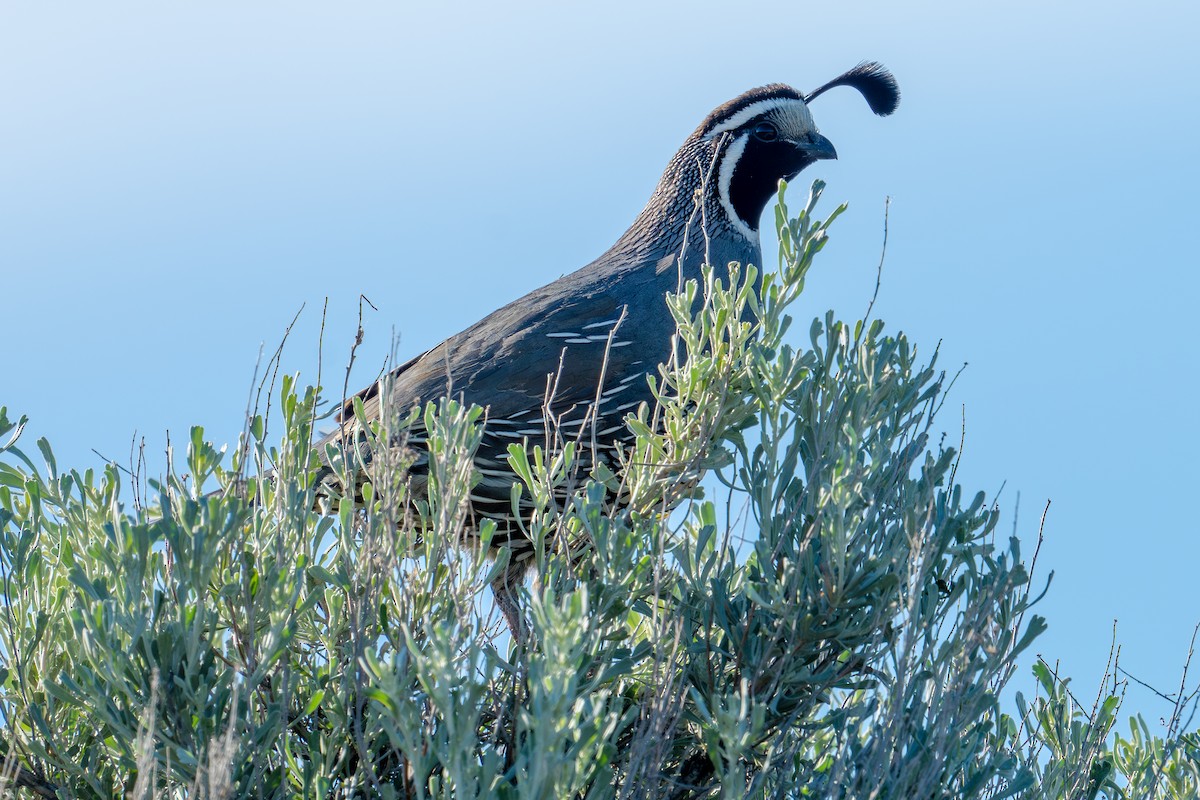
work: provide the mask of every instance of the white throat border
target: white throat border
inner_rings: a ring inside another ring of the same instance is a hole
[[[720,164],[717,177],[718,181],[717,185],[719,201],[727,216],[738,233],[751,242],[758,242],[758,235],[748,223],[739,216],[732,204],[730,197],[730,190],[732,178],[738,162],[745,151],[750,134],[742,133],[733,140],[726,148],[720,159]]]

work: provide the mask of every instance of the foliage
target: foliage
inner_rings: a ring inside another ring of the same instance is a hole
[[[376,456],[369,460],[328,452],[345,486],[361,485],[361,496],[318,501],[311,438],[317,419],[317,391],[284,378],[276,444],[258,415],[228,459],[193,429],[183,472],[173,469],[128,505],[118,470],[61,471],[44,439],[41,467],[16,446],[21,427],[0,414],[0,564],[4,586],[1,680],[6,786],[42,796],[75,797],[831,798],[1194,797],[1200,795],[1200,740],[1188,733],[1156,739],[1139,717],[1126,738],[1113,731],[1120,700],[1115,691],[1087,715],[1046,665],[1037,667],[1041,695],[1006,715],[999,700],[1018,656],[1045,627],[1030,610],[1029,576],[1017,539],[996,542],[997,509],[954,483],[956,453],[929,441],[945,378],[902,334],[888,335],[880,321],[838,322],[831,313],[813,322],[802,350],[790,343],[788,313],[840,207],[825,221],[814,218],[819,183],[795,219],[779,203],[780,266],[762,275],[752,266],[713,270],[669,300],[678,323],[678,356],[655,381],[659,402],[628,420],[638,439],[620,473],[577,474],[577,442],[551,440],[511,451],[516,487],[535,501],[527,532],[539,542],[536,579],[523,598],[530,626],[527,642],[511,642],[483,592],[499,569],[480,547],[461,547],[482,411],[447,400],[421,410],[429,448],[429,481],[420,492],[408,478],[413,455],[402,443],[415,415],[360,421]],[[715,469],[727,490],[720,502],[704,498],[699,476]],[[487,522],[477,530],[485,545],[496,529]]]

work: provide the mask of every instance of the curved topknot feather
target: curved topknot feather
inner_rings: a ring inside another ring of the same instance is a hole
[[[850,70],[809,93],[804,99],[807,104],[829,89],[839,86],[848,86],[859,91],[867,102],[871,110],[879,116],[888,116],[897,109],[900,98],[900,92],[896,80],[887,68],[877,62],[863,62]]]

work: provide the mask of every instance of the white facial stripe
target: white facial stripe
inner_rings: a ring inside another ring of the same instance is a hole
[[[772,98],[751,103],[724,122],[716,126],[707,134],[708,139],[724,132],[736,129],[755,117],[772,110],[785,110],[800,117],[799,123],[805,129],[815,129],[815,125],[806,104],[801,100],[790,98]]]
[[[750,134],[744,132],[730,143],[722,156],[718,174],[718,194],[720,202],[727,216],[737,231],[750,241],[756,241],[756,235],[749,225],[739,217],[730,200],[730,190],[733,174],[737,164],[745,149]]]

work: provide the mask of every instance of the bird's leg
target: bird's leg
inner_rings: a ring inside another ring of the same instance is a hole
[[[523,562],[511,561],[491,583],[496,604],[503,613],[515,641],[521,644],[525,643],[527,625],[523,617],[519,602],[519,588],[523,582],[528,565]]]

